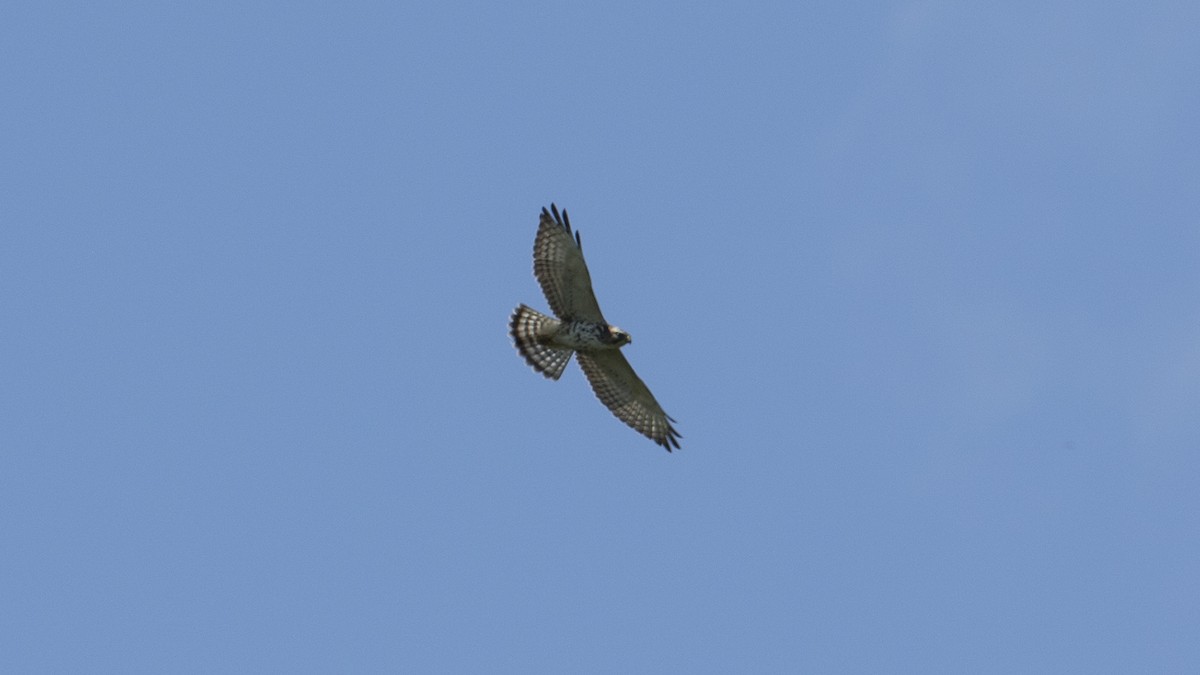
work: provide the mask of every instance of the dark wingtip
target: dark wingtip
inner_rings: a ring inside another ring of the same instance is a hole
[[[668,440],[676,449],[680,449],[681,447],[678,439],[682,438],[682,435],[672,426],[668,424]],[[669,447],[667,451],[671,451]]]
[[[547,220],[552,219],[557,225],[565,230],[569,235],[572,234],[572,228],[569,220],[569,216],[566,209],[559,210],[555,203],[552,202],[548,211],[544,206],[542,212],[542,219]],[[581,248],[581,241],[578,232],[574,232],[576,242],[578,247]]]
[[[565,208],[560,214],[560,212],[555,203],[551,203],[551,209],[555,222],[566,229],[569,234],[570,230],[569,224],[565,219]]]
[[[682,435],[677,432],[674,427],[668,424],[666,433],[658,438],[653,438],[655,443],[665,448],[668,452],[672,452],[672,446],[676,449],[682,449],[677,439],[682,438]],[[673,419],[667,416],[667,419],[673,422]]]

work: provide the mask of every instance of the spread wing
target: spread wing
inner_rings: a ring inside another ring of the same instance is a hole
[[[604,350],[589,353],[577,352],[577,359],[598,398],[622,421],[669,451],[680,446],[677,439],[681,437],[671,424],[674,420],[668,416],[619,350]]]
[[[581,249],[581,243],[577,231],[573,238],[566,210],[560,214],[556,206],[552,204],[552,212],[543,208],[534,247],[534,273],[541,286],[551,308],[558,318],[568,321],[584,321],[598,323],[607,323],[603,318],[593,291],[589,273]]]

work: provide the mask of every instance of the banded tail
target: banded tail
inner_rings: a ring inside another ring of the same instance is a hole
[[[553,348],[543,343],[539,338],[546,339],[554,334],[561,322],[556,319],[540,313],[521,303],[514,312],[510,321],[510,334],[518,351],[529,365],[547,378],[556,380],[560,378],[573,353],[573,350]]]

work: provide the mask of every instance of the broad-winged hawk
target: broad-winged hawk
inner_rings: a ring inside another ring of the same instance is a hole
[[[534,273],[556,318],[544,315],[523,304],[519,305],[511,317],[510,332],[516,347],[528,364],[548,378],[558,380],[574,352],[597,397],[622,421],[668,450],[678,449],[681,436],[672,426],[673,419],[668,416],[622,354],[620,348],[632,341],[629,334],[607,323],[599,308],[583,256],[578,231],[573,236],[566,210],[560,212],[553,203],[548,211],[543,207],[534,247]]]

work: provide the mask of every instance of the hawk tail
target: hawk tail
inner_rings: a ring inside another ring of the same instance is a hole
[[[552,335],[560,322],[556,319],[542,314],[521,303],[514,312],[510,321],[510,334],[518,351],[529,365],[549,379],[559,380],[574,351],[554,348],[542,343],[538,337]]]

